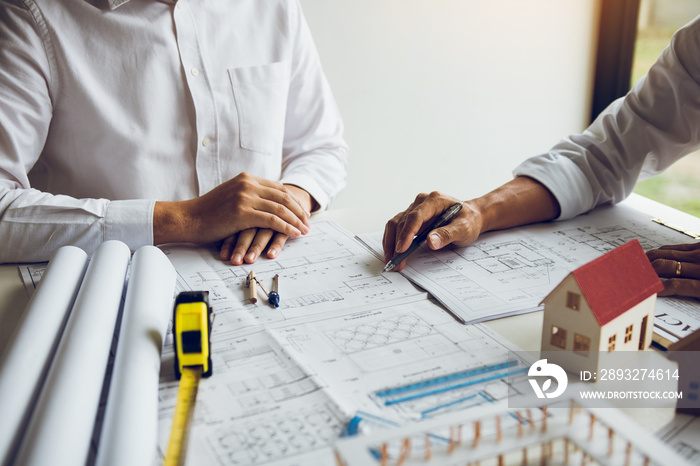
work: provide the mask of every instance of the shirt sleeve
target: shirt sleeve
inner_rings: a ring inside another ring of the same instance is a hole
[[[680,158],[700,148],[700,42],[700,16],[675,34],[670,44],[662,53],[647,75],[638,82],[628,94],[609,105],[582,134],[574,135],[562,140],[547,153],[528,159],[514,170],[514,176],[527,176],[537,180],[549,189],[559,202],[561,210],[560,220],[568,219],[604,203],[616,203],[625,199],[632,191],[638,179],[644,179],[663,171]]]
[[[28,174],[41,155],[49,131],[53,112],[52,94],[59,91],[60,82],[55,73],[54,54],[46,26],[36,8],[12,5],[9,1],[0,5],[3,30],[0,39],[0,237],[3,241],[0,251],[0,263],[46,261],[57,247],[70,244],[80,247],[90,254],[103,241],[114,239],[122,240],[133,250],[144,244],[152,244],[152,213],[155,201],[110,201],[106,199],[80,199],[38,191],[30,186]]]
[[[297,25],[294,40],[294,49],[283,147],[282,182],[296,185],[306,190],[319,204],[320,210],[324,210],[345,186],[348,160],[348,148],[343,138],[343,122],[326,78],[322,70],[319,57],[299,3],[294,0],[291,10],[291,21]]]

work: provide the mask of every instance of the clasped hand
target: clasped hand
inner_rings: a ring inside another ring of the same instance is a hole
[[[244,262],[253,263],[267,249],[266,254],[268,258],[274,258],[278,256],[290,235],[270,228],[250,228],[241,231],[224,239],[220,248],[220,258],[225,261],[230,261],[234,265],[240,265]],[[305,190],[293,185],[283,185],[287,191],[304,211],[303,223],[300,233],[306,234],[309,230],[307,220],[312,206],[312,198]]]
[[[200,244],[221,242],[221,258],[239,266],[244,261],[253,263],[266,248],[268,257],[277,257],[288,238],[306,234],[310,230],[309,221],[313,200],[307,192],[298,187],[264,179],[247,173],[242,173],[223,183],[204,195],[186,201],[156,202],[154,213],[154,244],[174,242],[190,242]]]

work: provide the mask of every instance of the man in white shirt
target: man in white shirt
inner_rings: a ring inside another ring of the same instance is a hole
[[[267,256],[276,257],[287,238],[307,233],[309,212],[326,208],[346,183],[347,147],[342,138],[342,121],[322,69],[307,25],[297,0],[210,2],[139,0],[1,0],[0,5],[0,239],[0,262],[46,260],[57,247],[70,243],[90,252],[104,240],[119,239],[134,249],[142,245],[181,242],[209,243],[223,240],[221,257],[236,264],[254,261],[267,248]]]
[[[626,96],[615,101],[581,134],[566,138],[545,154],[528,159],[514,170],[514,179],[486,195],[463,203],[464,207],[451,223],[429,234],[428,243],[431,248],[438,249],[452,243],[462,246],[472,243],[482,233],[541,221],[569,219],[604,203],[617,203],[629,196],[638,180],[662,172],[678,159],[700,148],[700,16],[675,34],[671,43],[645,77],[640,80]],[[646,253],[660,277],[665,278],[665,289],[660,295],[679,295],[700,297],[700,243],[668,246]],[[427,195],[421,193],[407,210],[398,214],[386,224],[383,243],[386,260],[407,249],[414,235],[452,204],[461,201],[438,192]]]

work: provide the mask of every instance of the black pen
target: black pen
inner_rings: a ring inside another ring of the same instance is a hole
[[[385,266],[382,273],[387,272],[392,270],[417,249],[423,245],[426,241],[430,232],[447,224],[462,208],[462,203],[456,203],[450,207],[431,225],[420,234],[416,236],[407,250],[394,256]]]

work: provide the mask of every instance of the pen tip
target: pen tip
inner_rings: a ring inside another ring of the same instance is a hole
[[[395,266],[391,261],[387,263],[383,269],[382,272],[383,273],[389,272],[395,268]]]

